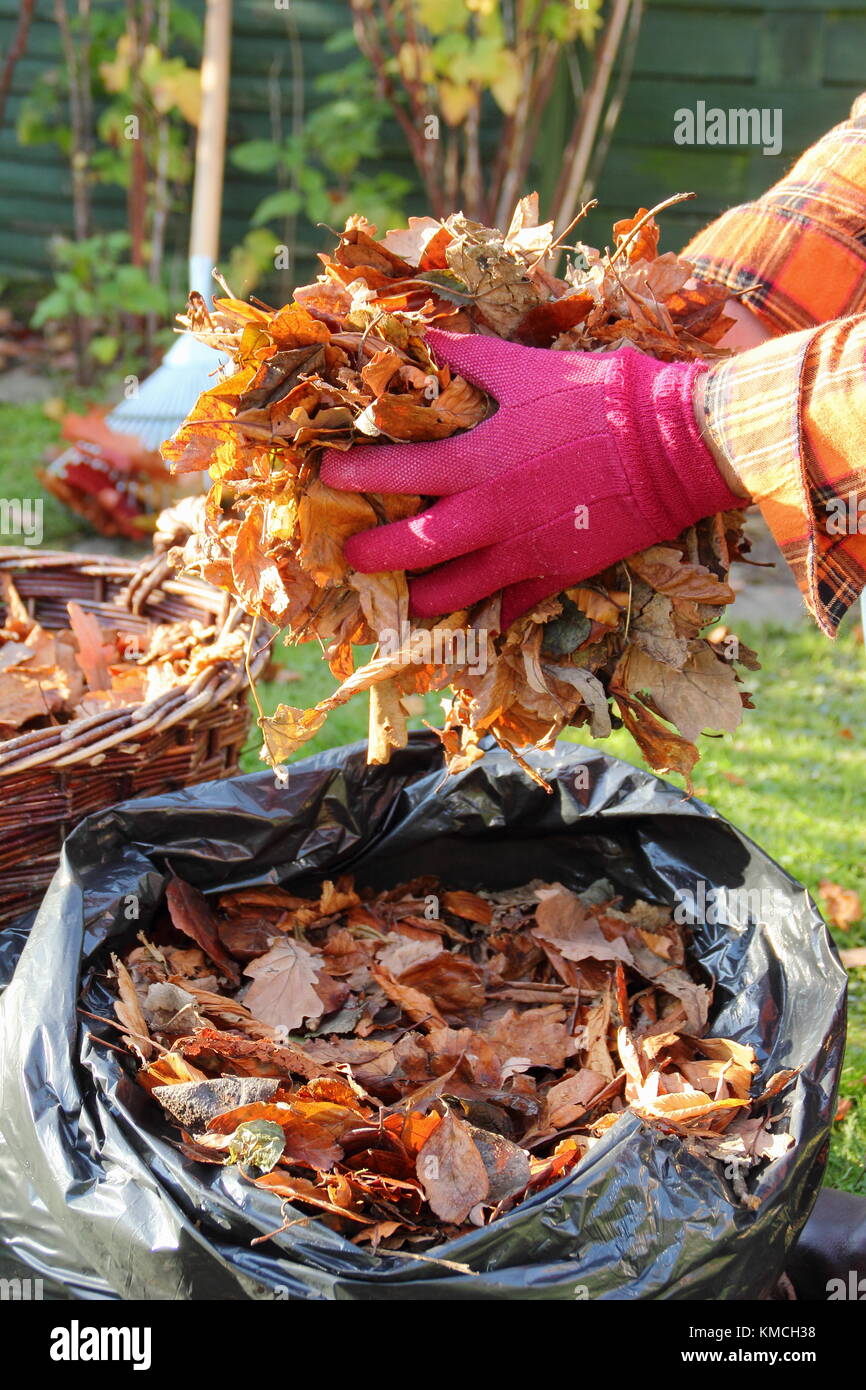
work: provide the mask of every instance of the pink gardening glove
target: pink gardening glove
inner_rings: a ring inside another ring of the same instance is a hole
[[[713,512],[746,505],[725,483],[700,435],[693,415],[692,386],[704,363],[662,363],[628,346],[614,352],[588,353],[535,349],[484,336],[449,334],[431,329],[426,337],[435,355],[496,399],[498,412],[471,430],[438,442],[363,446],[325,453],[320,474],[328,486],[345,490],[416,494],[442,498],[420,515],[351,536],[344,550],[350,565],[363,572],[431,570],[410,582],[411,611],[418,617],[435,617],[465,608],[503,588],[502,628],[542,600],[657,542],[674,539],[684,527]]]

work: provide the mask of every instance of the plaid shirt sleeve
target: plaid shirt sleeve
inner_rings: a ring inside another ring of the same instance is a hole
[[[855,102],[850,119],[829,132],[799,160],[789,175],[755,203],[729,210],[682,251],[702,278],[726,285],[735,295],[751,289],[746,301],[776,337],[760,347],[715,365],[709,373],[706,394],[707,426],[757,502],[818,624],[831,637],[866,581],[866,93]]]
[[[783,179],[754,202],[732,208],[696,236],[680,254],[693,263],[698,277],[724,286],[748,305],[775,335],[817,325],[866,308],[866,92],[854,104],[850,118],[835,127],[805,153]]]
[[[809,330],[782,336],[710,368],[706,389],[707,426],[719,448],[734,462],[741,479],[760,508],[818,624],[833,637],[844,614],[866,584],[866,314],[859,314]]]

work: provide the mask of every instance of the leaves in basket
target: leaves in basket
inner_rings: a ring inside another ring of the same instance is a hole
[[[50,632],[29,614],[8,572],[0,575],[3,595],[0,616],[0,737],[9,738],[19,730],[36,730],[148,701],[204,670],[208,665],[226,660],[238,661],[244,653],[245,633],[239,628],[219,634],[197,618],[168,623],[153,623],[143,628],[140,618],[130,625],[122,609],[101,605],[98,617],[74,601],[67,604],[70,627]]]
[[[71,602],[67,606],[71,627],[77,643],[76,661],[80,667],[91,690],[96,691],[107,690],[112,682],[107,664],[112,654],[112,646],[103,643],[100,626],[93,615],[86,613],[77,603]]]

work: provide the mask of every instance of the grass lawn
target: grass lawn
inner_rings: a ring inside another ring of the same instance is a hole
[[[43,499],[43,544],[46,548],[61,549],[82,537],[83,524],[55,499],[43,489],[36,476],[37,470],[42,466],[47,451],[62,450],[59,424],[46,416],[42,403],[10,404],[0,401],[0,498]],[[22,543],[18,538],[0,536],[0,545],[14,545]],[[65,390],[66,409],[75,409],[77,404],[71,403]]]
[[[834,643],[811,627],[793,631],[782,627],[740,628],[740,636],[760,654],[763,670],[746,674],[755,705],[734,735],[701,739],[702,756],[694,775],[696,793],[746,833],[806,887],[817,901],[819,880],[826,878],[858,891],[866,904],[866,858],[863,851],[866,822],[866,748],[861,733],[866,705],[866,656],[853,613]],[[852,1102],[847,1114],[835,1124],[827,1182],[866,1194],[866,970],[855,970],[851,978],[848,1048],[840,1095]],[[289,649],[275,647],[275,655],[300,676],[290,683],[262,683],[258,694],[268,713],[280,702],[304,708],[329,693],[335,685],[315,643]],[[306,746],[305,754],[366,737],[366,699],[362,696],[331,714],[324,729]],[[597,747],[638,766],[646,766],[624,729],[602,743],[573,734],[574,741]],[[866,945],[866,919],[846,931],[832,930],[838,946]],[[427,719],[436,722],[439,696],[427,697]],[[255,748],[244,757],[247,771],[262,768]]]

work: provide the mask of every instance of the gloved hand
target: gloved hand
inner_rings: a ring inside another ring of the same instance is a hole
[[[436,443],[361,445],[346,452],[327,451],[320,474],[327,485],[344,490],[419,494],[442,499],[417,516],[352,536],[344,549],[350,565],[363,572],[434,569],[410,582],[410,602],[415,616],[434,617],[464,608],[503,588],[502,630],[537,602],[652,544],[675,538],[684,527],[713,512],[748,504],[725,483],[696,425],[692,401],[693,384],[706,369],[703,363],[662,363],[629,347],[612,352],[586,353],[535,349],[488,337],[428,331],[433,354],[496,398],[497,413],[472,430]]]

